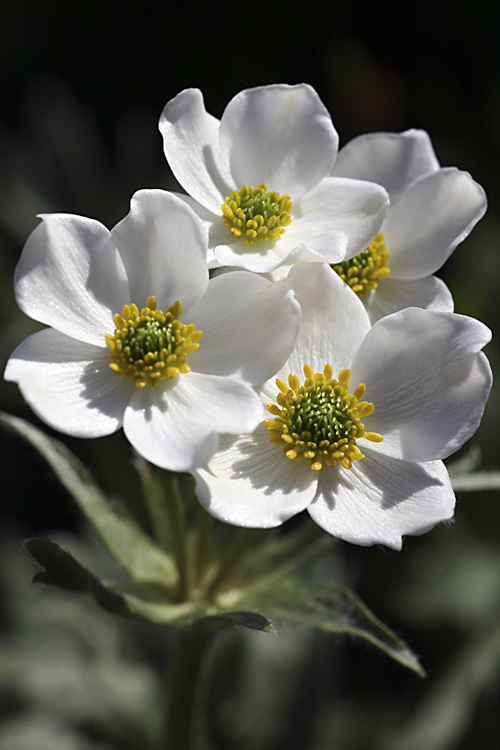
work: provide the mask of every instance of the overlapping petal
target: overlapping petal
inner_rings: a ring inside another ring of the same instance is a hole
[[[132,297],[127,302],[134,302],[140,308],[144,306],[149,296],[154,295],[161,309],[166,309],[180,299],[186,312],[205,293],[208,283],[208,274],[206,258],[208,237],[207,230],[189,206],[174,195],[162,190],[140,190],[133,195],[129,214],[113,228],[111,233],[125,265]]]
[[[284,194],[289,194],[296,200],[327,176],[335,159],[338,146],[338,136],[334,128],[329,114],[313,88],[305,83],[293,86],[283,85],[264,86],[245,90],[236,95],[228,104],[221,119],[220,130],[220,144],[223,153],[228,155],[231,174],[237,186],[267,184],[269,189]]]
[[[114,329],[113,314],[129,301],[130,291],[125,269],[107,228],[95,220],[67,214],[41,215],[42,222],[32,233],[27,241],[16,269],[14,279],[17,303],[25,314],[72,337],[97,346],[105,347],[104,334]]]
[[[453,312],[454,306],[452,295],[445,283],[436,276],[429,276],[424,278],[407,281],[389,277],[384,279],[377,289],[369,293],[363,298],[363,302],[370,318],[372,324],[385,316],[413,306],[432,311]]]
[[[399,133],[372,133],[355,137],[341,149],[331,172],[334,176],[355,178],[374,182],[385,187],[390,196],[391,204],[396,201],[400,193],[406,189],[413,180],[428,172],[434,172],[439,169],[439,163],[435,155],[430,138],[425,131],[414,129]]]
[[[477,320],[449,313],[435,313],[411,308],[379,320],[367,334],[357,353],[351,366],[352,382],[364,382],[367,387],[365,398],[375,404],[375,412],[364,419],[365,429],[384,435],[383,443],[370,444],[370,448],[386,455],[409,461],[425,461],[445,458],[460,447],[477,429],[491,385],[491,371],[485,355],[480,351],[492,337],[489,329]]]
[[[233,182],[230,175],[225,153],[221,151],[219,143],[219,121],[205,111],[202,93],[197,89],[188,89],[181,92],[166,105],[161,116],[159,127],[163,137],[165,154],[174,175],[187,192],[203,206],[216,214],[220,214],[220,207],[226,196],[237,187]]]
[[[447,520],[453,516],[455,497],[445,466],[439,461],[431,461],[423,464],[400,461],[367,450],[365,459],[354,463],[350,471],[320,472],[317,494],[307,510],[315,522],[329,533],[348,542],[364,546],[382,544],[397,550],[401,549],[404,535],[418,535],[427,531],[439,522]]]
[[[293,260],[297,255],[303,246],[290,243],[285,248],[282,244],[282,237],[279,241],[271,242],[266,242],[250,245],[239,241],[229,244],[220,244],[215,247],[214,254],[219,264],[225,266],[233,266],[257,273],[268,273]],[[344,237],[340,235],[339,240],[335,242],[335,246],[345,241]],[[228,238],[229,232],[220,221]],[[217,237],[221,237],[216,227]],[[332,232],[332,239],[335,233]]]
[[[189,313],[188,320],[204,333],[200,348],[190,356],[189,362],[193,371],[237,377],[255,386],[273,376],[283,364],[293,348],[300,323],[301,315],[300,308],[289,285],[283,282],[275,284],[260,276],[240,271],[221,275],[211,280],[207,292]]]
[[[24,397],[36,414],[53,428],[76,437],[93,438],[111,434],[120,428],[124,411],[134,386],[115,375],[109,368],[108,350],[75,340],[53,329],[45,329],[27,338],[11,355],[4,374],[5,380],[17,382]]]
[[[154,464],[173,471],[190,471],[205,464],[216,450],[220,433],[234,434],[253,431],[262,418],[263,412],[261,401],[251,387],[238,381],[217,376],[191,372],[153,388],[137,389],[125,412],[123,428],[128,439],[138,452]]]
[[[323,260],[329,263],[334,263],[353,256],[364,250],[377,233],[387,213],[389,206],[386,191],[379,186],[368,182],[339,178],[326,178],[294,205],[293,222],[279,241],[280,246],[284,249],[291,249],[300,243],[311,249]]]
[[[332,366],[336,377],[341,370],[349,366],[370,327],[369,319],[362,303],[332,269],[320,263],[294,265],[286,280],[293,288],[302,310],[302,321],[296,343],[287,363],[290,370],[301,377],[304,364],[310,364],[315,372],[323,372],[324,366],[329,362]]]
[[[403,198],[392,206],[383,227],[387,247],[391,254],[389,263],[393,278],[408,279],[422,278],[433,273],[441,267],[459,243],[463,241],[486,211],[486,198],[483,190],[468,173],[452,168],[446,168],[420,177],[407,188]]]

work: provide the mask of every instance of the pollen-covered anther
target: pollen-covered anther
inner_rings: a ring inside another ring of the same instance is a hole
[[[104,338],[110,350],[110,367],[115,373],[128,380],[132,380],[138,388],[157,385],[160,380],[170,380],[180,374],[189,372],[190,368],[186,363],[187,356],[199,348],[199,342],[203,335],[202,331],[197,331],[194,325],[185,325],[178,320],[182,312],[182,305],[179,300],[165,312],[157,309],[157,302],[155,296],[150,296],[144,308],[139,310],[136,304],[125,305],[120,314],[114,314],[115,331],[113,335],[109,334]]]
[[[360,419],[371,414],[375,407],[371,402],[360,401],[366,390],[365,384],[359,384],[353,393],[349,393],[351,372],[347,369],[342,370],[336,381],[333,377],[333,367],[328,363],[322,373],[315,373],[309,365],[304,366],[305,381],[302,386],[296,374],[289,374],[288,384],[279,379],[275,380],[279,391],[275,403],[268,404],[268,410],[274,418],[263,420],[273,444],[281,447],[286,457],[293,461],[307,460],[314,471],[321,470],[324,464],[331,467],[339,463],[344,469],[351,469],[354,461],[364,459],[364,455],[356,444],[357,439],[364,438],[373,442],[380,442],[384,439],[378,433],[366,432]]]
[[[280,196],[278,192],[268,192],[266,184],[260,184],[255,188],[245,186],[227,196],[225,202],[221,207],[223,222],[227,228],[235,238],[242,238],[246,244],[253,244],[257,242],[276,240],[285,233],[286,227],[290,225],[292,219],[290,215],[293,205],[289,195]]]
[[[388,276],[391,272],[387,265],[390,254],[386,247],[384,234],[380,232],[366,249],[352,259],[332,265],[333,270],[344,280],[359,297],[364,297],[369,291],[376,289],[380,280]]]

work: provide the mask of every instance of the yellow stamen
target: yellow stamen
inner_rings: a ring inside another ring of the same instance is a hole
[[[343,279],[359,297],[363,297],[370,291],[377,288],[379,281],[390,274],[390,270],[387,266],[387,262],[390,255],[386,248],[384,235],[381,231],[365,250],[350,260],[332,266],[333,270]]]
[[[225,202],[221,207],[223,223],[235,238],[243,238],[245,244],[251,244],[276,240],[285,233],[286,227],[290,225],[292,219],[290,215],[293,205],[289,195],[280,196],[278,192],[268,192],[266,184],[260,184],[256,188],[245,186],[227,196]]]
[[[276,418],[263,420],[273,445],[281,447],[286,457],[295,461],[306,459],[313,471],[320,471],[324,465],[333,466],[339,463],[345,469],[352,469],[352,463],[365,457],[356,444],[356,440],[363,437],[373,442],[382,442],[382,436],[372,432],[366,432],[360,419],[372,413],[375,407],[371,402],[359,402],[367,387],[363,384],[358,385],[353,394],[349,394],[351,372],[347,368],[341,371],[337,380],[333,379],[333,367],[327,363],[322,373],[315,373],[310,365],[305,364],[303,369],[306,378],[302,387],[296,374],[289,374],[288,385],[280,379],[276,381],[279,391],[276,398],[276,404],[268,404],[268,411]]]
[[[146,307],[140,310],[134,303],[124,306],[120,314],[114,314],[115,331],[113,335],[107,334],[105,339],[110,351],[110,368],[118,375],[128,380],[132,380],[136,387],[142,388],[148,385],[155,386],[162,380],[170,380],[180,374],[189,372],[190,368],[186,363],[187,356],[199,348],[199,342],[203,335],[203,331],[197,331],[194,325],[183,325],[178,318],[182,312],[182,305],[179,300],[165,312],[157,309],[157,302],[154,296],[147,298]]]

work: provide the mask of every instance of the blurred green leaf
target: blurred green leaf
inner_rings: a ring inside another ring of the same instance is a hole
[[[272,624],[268,618],[261,614],[256,612],[235,611],[233,612],[225,612],[205,618],[200,622],[207,623],[208,620],[218,629],[229,627],[235,625],[254,630],[262,631],[271,633],[275,632]]]
[[[376,617],[361,599],[348,588],[340,585],[333,586],[325,581],[296,578],[282,581],[280,585],[254,591],[250,601],[253,606],[280,620],[317,628],[324,631],[354,636],[367,641],[404,666],[414,671],[421,676],[426,675],[417,658],[402,639]]]
[[[25,541],[24,546],[28,552],[44,570],[36,574],[33,580],[37,583],[42,583],[60,588],[67,591],[92,594],[96,600],[103,608],[116,614],[127,614],[127,609],[123,600],[120,596],[104,587],[102,583],[85,568],[68,552],[64,550],[57,544],[49,539],[33,538]]]
[[[475,491],[500,490],[500,471],[482,471],[456,476],[451,476],[452,487],[456,491]]]
[[[48,462],[58,478],[75,500],[105,546],[122,567],[136,580],[154,581],[170,587],[177,583],[177,573],[173,560],[151,540],[122,506],[109,501],[101,491],[79,459],[62,443],[48,436],[25,420],[0,412],[0,421],[25,438]]]

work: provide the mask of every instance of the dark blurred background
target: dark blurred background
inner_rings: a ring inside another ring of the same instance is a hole
[[[276,82],[313,84],[331,113],[342,143],[363,132],[418,127],[429,131],[441,164],[469,171],[486,189],[490,206],[486,216],[440,272],[454,294],[457,312],[478,317],[497,332],[500,267],[500,4],[489,2],[319,2],[185,3],[115,0],[4,0],[0,12],[0,369],[16,345],[38,327],[19,313],[12,293],[12,274],[25,239],[37,223],[36,214],[54,211],[89,215],[111,226],[127,213],[131,194],[139,188],[176,186],[163,157],[157,122],[164,103],[186,86],[202,88],[207,110],[219,117],[230,98],[244,87]],[[407,539],[402,553],[343,545],[338,557],[346,579],[378,615],[410,642],[430,676],[423,682],[378,653],[350,642],[290,633],[277,647],[276,670],[294,662],[301,686],[277,712],[286,727],[260,740],[259,749],[379,750],[497,750],[500,746],[500,512],[497,492],[459,493],[455,525],[437,529],[421,539]],[[17,439],[2,430],[0,460],[2,482],[1,525],[12,541],[58,528],[81,533],[79,513],[40,458]],[[120,434],[92,442],[64,439],[106,488],[138,510],[138,488],[127,443]],[[499,396],[493,391],[481,428],[471,442],[482,454],[481,468],[500,468],[498,441]],[[15,385],[0,382],[0,408],[39,423],[23,403]],[[217,748],[250,748],[226,715],[221,720]],[[498,368],[498,342],[487,349],[493,368]],[[12,629],[7,601],[2,634]],[[297,716],[308,729],[301,736],[294,729]],[[129,747],[117,738],[109,747]]]

